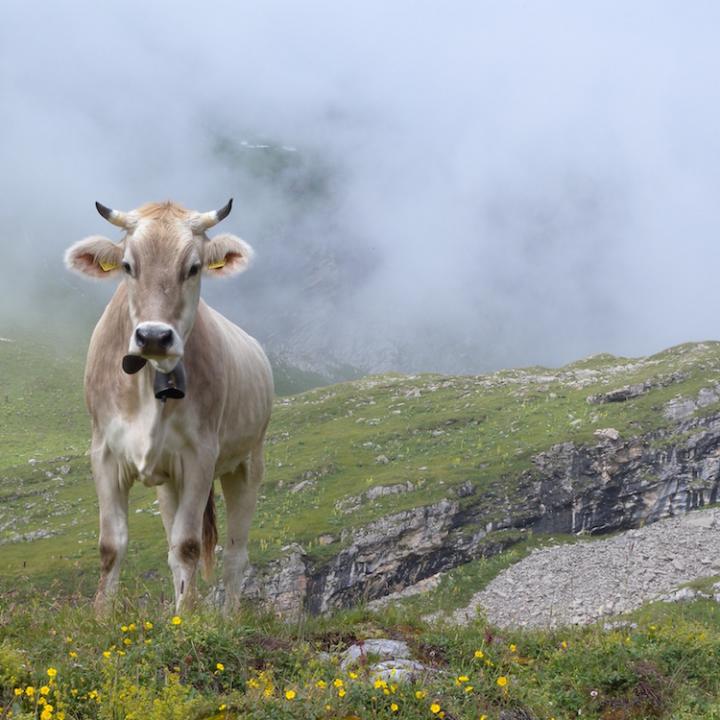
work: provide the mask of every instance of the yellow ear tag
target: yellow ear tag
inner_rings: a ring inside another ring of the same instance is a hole
[[[108,272],[110,271],[118,268],[118,264],[116,263],[99,261],[99,264],[101,268],[104,272]]]
[[[208,269],[218,269],[223,267],[227,264],[224,258],[220,260],[215,262],[208,265]]]

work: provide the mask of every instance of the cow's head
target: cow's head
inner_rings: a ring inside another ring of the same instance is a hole
[[[222,234],[209,239],[205,233],[229,214],[232,204],[232,199],[220,210],[203,213],[189,211],[173,203],[154,203],[126,213],[110,209],[96,202],[97,211],[111,223],[125,230],[125,236],[117,243],[101,236],[92,236],[73,244],[65,254],[66,265],[72,270],[97,278],[123,277],[127,290],[130,317],[133,329],[128,340],[128,351],[122,365],[128,373],[138,370],[149,360],[161,373],[170,373],[182,358],[185,344],[194,324],[199,301],[201,275],[226,276],[245,270],[252,256],[252,249],[244,242],[231,234]]]

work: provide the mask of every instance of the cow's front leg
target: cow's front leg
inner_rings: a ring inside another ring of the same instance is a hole
[[[203,517],[213,482],[214,463],[203,463],[195,458],[185,458],[183,464],[183,474],[178,483],[177,504],[170,533],[169,562],[173,575],[177,612],[192,610],[196,595],[196,575],[202,549],[202,531]]]
[[[121,564],[127,552],[128,540],[128,498],[129,484],[124,481],[117,463],[105,445],[92,449],[91,460],[99,507],[100,526],[99,531],[99,547],[101,563],[101,575],[95,599],[95,611],[102,614],[108,610],[118,587]]]

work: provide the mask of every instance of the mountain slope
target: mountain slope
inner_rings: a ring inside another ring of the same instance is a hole
[[[629,527],[716,501],[720,436],[720,343],[683,345],[644,359],[598,356],[555,370],[536,368],[500,372],[486,376],[388,375],[368,378],[278,399],[267,441],[267,476],[251,535],[250,555],[256,569],[248,581],[247,592],[271,603],[318,611],[380,597],[441,571],[493,554],[536,533],[597,533]],[[95,502],[85,453],[88,431],[83,427],[79,364],[26,346],[2,343],[0,361],[8,396],[2,419],[9,441],[0,458],[0,556],[11,577],[44,583],[61,581],[66,590],[91,591],[95,575]],[[146,588],[167,587],[164,538],[151,491],[137,486],[132,493],[130,558],[125,578]],[[36,362],[39,375],[59,381],[37,391],[26,370]]]

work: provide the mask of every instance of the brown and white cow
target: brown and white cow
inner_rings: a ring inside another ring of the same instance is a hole
[[[202,554],[204,570],[210,570],[217,537],[213,497],[213,479],[219,476],[227,508],[227,536],[224,553],[226,608],[233,608],[239,596],[242,574],[248,562],[247,546],[249,529],[264,471],[263,442],[273,402],[273,381],[269,363],[259,343],[200,299],[201,276],[227,276],[245,270],[253,252],[247,244],[229,233],[210,238],[204,233],[230,213],[232,199],[222,210],[203,213],[189,211],[174,203],[148,204],[127,214],[96,204],[101,215],[126,231],[119,243],[97,235],[79,241],[67,250],[65,258],[68,268],[96,278],[123,278],[96,326],[90,344],[85,375],[86,402],[92,418],[91,464],[99,503],[101,574],[95,608],[104,610],[117,590],[120,568],[128,546],[128,492],[136,479],[156,489],[169,548],[168,560],[173,576],[177,611],[191,608],[194,599],[196,572]]]

